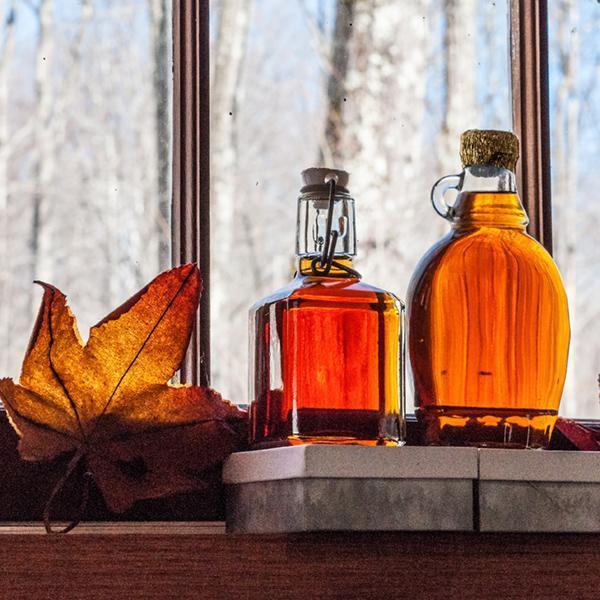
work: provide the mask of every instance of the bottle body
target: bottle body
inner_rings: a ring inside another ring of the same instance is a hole
[[[327,276],[316,276],[310,273],[310,259],[301,259],[298,275],[288,287],[255,305],[250,312],[250,398],[250,442],[253,447],[308,443],[346,443],[368,445],[397,445],[403,438],[403,366],[402,345],[404,307],[393,295],[363,283],[358,278],[334,271]]]
[[[570,333],[566,295],[558,269],[545,248],[525,232],[527,219],[515,190],[462,191],[452,210],[453,230],[424,256],[412,278],[409,291],[409,349],[414,381],[416,410],[427,444],[468,445],[531,448],[547,448],[556,419],[565,377]]]

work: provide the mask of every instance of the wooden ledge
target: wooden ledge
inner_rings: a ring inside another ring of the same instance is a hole
[[[600,583],[600,536],[578,534],[501,534],[397,532],[385,533],[333,533],[247,536],[205,534],[215,527],[222,532],[222,524],[208,523],[149,524],[111,523],[85,524],[66,536],[37,535],[42,530],[38,524],[6,528],[0,540],[1,598],[119,599],[192,598],[205,600],[252,599],[387,598],[460,598],[464,600],[491,598],[561,598],[596,599]]]
[[[221,521],[209,521],[205,522],[91,522],[81,523],[67,535],[86,536],[84,535],[99,536],[144,535],[172,536],[191,535],[220,535],[225,533],[225,524]],[[0,524],[0,536],[24,536],[47,535],[43,524],[38,522],[29,523],[6,523]],[[54,527],[59,528],[67,523],[53,523]]]

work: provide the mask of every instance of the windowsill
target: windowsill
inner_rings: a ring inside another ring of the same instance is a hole
[[[221,521],[175,522],[171,521],[155,522],[89,522],[81,523],[68,534],[75,536],[108,536],[135,535],[170,536],[175,537],[185,535],[225,535],[225,523]],[[43,523],[38,522],[18,523],[7,523],[0,524],[0,543],[4,536],[47,536]],[[55,528],[60,528],[68,523],[54,523]]]
[[[64,471],[64,461],[59,460],[48,463],[31,463],[20,460],[17,451],[18,437],[8,422],[5,412],[0,408],[0,484],[0,522],[29,522],[41,520],[44,505],[55,483]],[[221,521],[225,519],[225,493],[220,470],[216,469],[207,479],[207,488],[200,493],[183,494],[170,498],[140,502],[133,509],[122,515],[116,515],[107,510],[98,491],[92,488],[85,520],[106,522],[125,521],[147,522],[168,521],[180,522],[193,521]],[[53,516],[57,520],[68,520],[76,510],[78,499],[77,494],[67,489],[61,502],[60,510]],[[407,440],[409,445],[418,443],[418,425],[413,415],[409,415],[407,421]],[[556,429],[551,444],[551,449],[570,450],[574,447]]]
[[[224,466],[224,482],[228,485],[227,502],[227,531],[242,533],[279,533],[341,530],[346,531],[395,531],[600,532],[600,452],[544,451],[408,446],[394,448],[316,445],[288,447],[233,454]]]
[[[465,531],[422,531],[332,532],[266,535],[224,535],[225,523],[216,519],[222,518],[223,492],[219,477],[203,494],[138,507],[135,517],[122,516],[126,522],[114,522],[115,516],[103,512],[104,522],[84,522],[66,536],[48,536],[32,509],[39,510],[60,466],[23,464],[16,454],[16,435],[0,414],[0,506],[5,523],[0,526],[0,562],[3,568],[2,593],[8,597],[54,597],[133,598],[169,597],[214,599],[239,598],[288,598],[315,597],[374,597],[396,597],[421,598],[459,596],[465,600],[485,598],[487,590],[502,590],[503,597],[536,597],[540,596],[593,598],[600,584],[597,558],[600,553],[600,536],[580,533],[476,533]],[[7,516],[6,509],[19,514],[18,518]],[[90,513],[86,519],[98,519]]]
[[[600,571],[597,563],[600,552],[600,536],[565,534],[504,534],[452,532],[332,532],[319,534],[242,536],[206,534],[202,524],[106,524],[82,525],[66,536],[47,536],[39,526],[0,527],[0,562],[2,566],[2,598],[201,598],[205,600],[231,598],[261,599],[332,598],[458,598],[472,600],[490,597],[517,598],[595,598],[600,584]]]

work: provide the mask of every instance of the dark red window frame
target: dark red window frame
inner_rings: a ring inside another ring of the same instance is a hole
[[[552,254],[551,168],[548,63],[548,19],[547,0],[511,0],[510,10],[511,40],[511,60],[513,127],[521,142],[521,154],[517,174],[519,191],[530,219],[529,233],[542,242],[548,251]]]
[[[173,0],[173,173],[172,220],[172,259],[174,265],[196,261],[203,275],[203,291],[196,323],[186,358],[181,370],[181,380],[190,383],[208,385],[210,381],[210,242],[209,153],[209,0]]]
[[[205,384],[210,382],[210,244],[209,151],[209,0],[173,0],[174,72],[174,133],[172,222],[174,265],[191,261],[198,262],[204,278],[204,290],[196,327],[182,372],[182,381]],[[550,166],[547,0],[510,0],[513,126],[522,143],[517,175],[521,196],[530,219],[529,231],[552,253]]]
[[[207,385],[210,381],[210,219],[209,172],[209,0],[173,0],[173,142],[172,259],[174,264],[197,262],[203,274],[204,289],[195,329],[181,374],[182,381]],[[514,130],[520,137],[522,155],[517,173],[521,195],[531,220],[528,231],[552,251],[551,221],[547,9],[547,0],[510,0],[511,16],[511,56]],[[17,438],[9,424],[4,411],[0,409],[0,479],[3,484],[0,494],[0,520],[30,520],[39,518],[42,499],[47,497],[62,466],[59,459],[50,465],[27,463],[19,460],[16,448]],[[219,473],[215,471],[212,484],[203,494],[189,494],[162,501],[148,501],[120,518],[130,520],[218,519],[223,517],[223,493]],[[96,499],[89,510],[95,520],[116,519]],[[562,438],[555,442],[555,448],[571,448]],[[62,508],[66,518],[73,513],[67,502]],[[585,421],[583,423],[598,428],[600,421]],[[409,427],[409,442],[414,434],[414,427]]]

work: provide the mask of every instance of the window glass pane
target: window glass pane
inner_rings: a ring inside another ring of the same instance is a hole
[[[3,0],[0,4],[0,374],[17,376],[42,293],[32,282],[35,278],[53,283],[68,295],[85,339],[89,327],[170,264],[170,158],[171,37],[170,0]]]
[[[212,97],[211,119],[212,189],[212,360],[214,385],[235,402],[246,402],[247,309],[256,300],[287,283],[292,275],[297,197],[302,169],[320,164],[344,168],[351,173],[350,188],[357,201],[358,267],[367,281],[406,297],[407,282],[421,255],[447,230],[447,223],[436,217],[429,201],[430,188],[438,177],[461,170],[458,154],[459,133],[468,128],[511,128],[507,0],[377,0],[301,0],[296,2],[227,0],[213,0],[211,25]]]
[[[549,66],[551,113],[552,183],[554,255],[561,269],[568,294],[572,334],[569,361],[569,367],[561,411],[564,416],[587,418],[600,418],[599,392],[600,354],[600,248],[598,233],[600,229],[600,206],[597,197],[598,158],[600,154],[600,86],[597,81],[600,62],[600,4],[594,0],[549,0]]]

